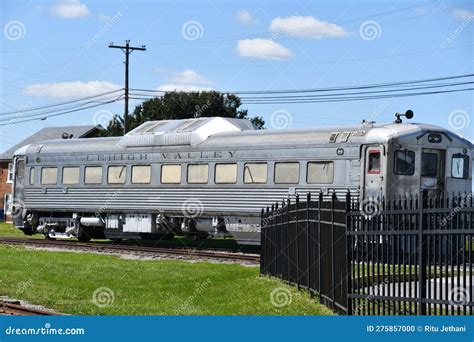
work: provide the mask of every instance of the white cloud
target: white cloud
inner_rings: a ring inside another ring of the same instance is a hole
[[[474,13],[468,10],[460,9],[455,9],[453,12],[454,17],[459,20],[463,21],[468,20],[474,20]]]
[[[170,76],[168,79],[170,83],[165,84],[158,87],[157,89],[161,91],[182,91],[186,92],[199,91],[215,90],[210,86],[213,82],[209,80],[195,71],[190,69],[187,69],[181,72],[177,72]]]
[[[318,39],[334,37],[341,37],[348,36],[349,32],[345,31],[344,28],[332,23],[321,21],[311,16],[291,16],[283,18],[279,17],[272,20],[270,24],[270,29],[274,35],[283,34],[292,37],[313,38]]]
[[[213,88],[204,86],[197,85],[181,84],[165,84],[163,85],[158,87],[157,90],[164,91],[175,91],[192,92],[205,91],[214,90]]]
[[[204,77],[193,70],[189,69],[188,69],[181,72],[174,73],[170,78],[169,76],[169,81],[173,83],[184,84],[199,84],[201,85],[212,84],[212,82]]]
[[[86,82],[77,81],[73,82],[65,82],[51,83],[35,84],[27,87],[23,90],[25,94],[33,96],[56,98],[78,98],[96,95],[98,94],[120,89],[121,87],[115,84],[105,81],[92,81]]]
[[[89,10],[87,6],[83,4],[78,0],[64,0],[59,2],[51,7],[51,12],[56,16],[67,19],[75,19],[84,17],[89,15]]]
[[[257,38],[255,39],[247,39],[239,41],[236,49],[239,55],[243,57],[249,57],[266,59],[277,60],[282,60],[291,58],[293,55],[292,51],[285,47],[273,41],[268,39]]]
[[[244,24],[248,24],[252,23],[253,19],[250,13],[246,10],[241,10],[237,12],[236,17],[237,21]]]

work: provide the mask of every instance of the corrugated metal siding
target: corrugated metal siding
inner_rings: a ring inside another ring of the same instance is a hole
[[[203,215],[255,214],[259,214],[263,206],[272,204],[288,198],[288,188],[255,188],[239,187],[215,189],[207,187],[191,188],[138,187],[114,188],[106,187],[84,188],[68,188],[66,193],[60,188],[49,188],[45,194],[41,188],[25,188],[25,203],[27,208],[36,210],[108,212],[117,211],[158,211],[181,214],[185,201],[198,201],[202,202]],[[298,188],[295,192],[303,196],[310,190],[315,192],[315,188]],[[347,189],[338,189],[338,197],[344,196]]]

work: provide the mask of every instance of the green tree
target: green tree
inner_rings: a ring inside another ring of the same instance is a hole
[[[200,92],[167,92],[163,97],[150,99],[135,107],[134,111],[129,116],[129,131],[147,121],[158,120],[183,119],[216,116],[233,118],[248,119],[259,129],[263,129],[265,123],[262,117],[257,116],[249,118],[247,109],[240,109],[241,101],[239,97],[233,94],[224,94],[214,91],[204,91]],[[116,115],[110,122],[104,135],[113,136],[118,136],[123,135],[123,117]]]

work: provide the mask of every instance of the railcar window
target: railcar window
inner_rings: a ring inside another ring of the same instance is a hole
[[[371,150],[373,151],[369,151],[368,158],[368,171],[366,171],[370,174],[380,174],[381,172],[381,152],[377,150]]]
[[[249,184],[256,183],[260,183],[260,184],[268,182],[267,181],[267,164],[265,163],[246,163],[244,166],[244,183]]]
[[[274,179],[275,183],[299,183],[299,163],[295,162],[289,163],[275,163],[275,175]]]
[[[397,150],[394,154],[394,173],[398,175],[414,175],[415,169],[415,152],[407,150]]]
[[[421,176],[424,177],[436,177],[437,175],[438,158],[437,154],[433,153],[422,153],[421,166]]]
[[[98,184],[102,183],[102,167],[100,166],[87,166],[86,168],[85,166],[85,171],[84,182],[87,184]]]
[[[215,169],[215,183],[218,184],[233,184],[237,182],[237,164],[233,163],[235,164],[216,164]]]
[[[187,177],[187,182],[191,184],[204,184],[208,183],[208,164],[190,164],[189,166],[188,164]]]
[[[149,165],[134,165],[136,166],[132,166],[132,175],[131,182],[135,184],[146,184],[150,183],[151,179],[151,166]]]
[[[79,171],[80,171],[79,167],[64,167],[63,170],[63,178],[62,183],[65,184],[78,184],[79,182]]]
[[[30,167],[29,179],[30,185],[34,185],[35,183],[35,169],[33,166],[31,169]]]
[[[57,168],[55,167],[43,167],[41,170],[41,184],[56,184],[57,182]]]
[[[311,184],[316,183],[320,183],[327,184],[333,182],[334,174],[334,162],[309,162],[307,166],[307,183]]]
[[[107,179],[109,184],[123,184],[125,183],[126,175],[126,166],[122,165],[118,166],[109,166],[108,169],[108,175]]]
[[[179,164],[169,164],[167,165],[162,165],[161,172],[161,183],[166,184],[179,184],[181,181],[181,165]]]
[[[453,155],[452,160],[451,173],[453,178],[464,179],[468,179],[469,177],[469,156],[461,154],[457,154]]]
[[[16,169],[17,177],[19,178],[23,178],[25,174],[25,161],[21,160],[19,161],[18,161]]]

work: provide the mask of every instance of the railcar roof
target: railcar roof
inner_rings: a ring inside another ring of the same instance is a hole
[[[342,126],[301,129],[274,129],[256,130],[247,125],[240,128],[230,129],[207,135],[207,133],[202,134],[194,143],[191,138],[184,142],[178,139],[170,141],[176,143],[158,144],[154,145],[152,140],[148,140],[148,145],[124,146],[123,142],[124,137],[99,138],[92,138],[81,140],[51,140],[29,145],[17,150],[15,154],[57,153],[113,151],[120,152],[128,152],[139,147],[150,147],[156,151],[165,150],[169,148],[183,149],[188,146],[192,148],[230,148],[264,146],[298,146],[335,143],[359,144],[368,143],[382,143],[394,139],[403,139],[416,141],[416,137],[425,132],[441,132],[457,143],[472,149],[473,144],[456,133],[434,125],[415,123],[392,123],[379,125],[369,124],[364,124],[353,126]],[[149,123],[145,123],[149,127],[154,126]],[[245,119],[232,119],[246,121]]]
[[[408,139],[411,137],[415,138],[424,132],[441,132],[448,135],[452,139],[465,144],[472,146],[471,142],[457,134],[449,131],[441,127],[427,124],[413,123],[391,123],[378,125],[372,124],[364,124],[353,126],[338,126],[317,128],[299,129],[272,129],[260,131],[251,131],[216,134],[208,138],[204,144],[208,146],[237,145],[271,145],[294,144],[302,145],[307,144],[327,144],[331,142],[340,143],[383,143],[395,138],[403,138]]]

